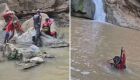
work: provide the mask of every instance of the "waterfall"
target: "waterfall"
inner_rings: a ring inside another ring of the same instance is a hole
[[[105,22],[105,19],[106,15],[104,11],[104,7],[103,0],[93,0],[93,1],[95,4],[95,10],[94,19],[98,21]]]

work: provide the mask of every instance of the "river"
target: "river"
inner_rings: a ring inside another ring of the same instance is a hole
[[[138,31],[126,28],[120,27],[107,23],[102,23],[97,21],[89,20],[78,18],[72,17],[72,49],[71,53],[72,59],[72,64],[71,68],[72,76],[72,80],[139,80],[140,78],[139,73],[140,75],[140,57],[139,59],[140,53],[139,55],[140,49],[140,42],[139,44],[140,39],[139,34],[140,36],[140,31]],[[120,55],[120,50],[122,46],[126,49],[126,54],[127,60],[126,62],[127,66],[126,70],[122,71],[120,71],[114,70],[108,67],[107,61],[117,55]]]

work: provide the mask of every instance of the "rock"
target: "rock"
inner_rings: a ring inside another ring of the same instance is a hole
[[[68,2],[67,4],[68,0],[0,0],[0,3],[7,3],[9,5],[10,9],[16,12],[16,14],[20,15],[21,14],[26,14],[35,13],[35,12],[37,9],[41,9],[42,12],[55,12],[53,11],[59,12],[59,10],[64,11],[66,11],[68,8],[68,4],[69,4]],[[64,5],[66,2],[66,4],[67,5],[62,7],[61,5]],[[58,8],[60,9],[55,9]]]
[[[30,48],[32,51],[32,52],[36,53],[40,52],[39,46],[38,48],[36,45],[31,45]]]
[[[140,25],[139,27],[140,23],[140,1],[138,0],[105,0],[105,9],[107,14],[106,18],[107,16],[107,22],[111,23],[124,27],[126,27],[134,29],[140,30]]]
[[[111,4],[114,4],[118,1],[116,0],[106,0],[107,2]]]
[[[40,63],[44,62],[43,58],[38,57],[34,57],[30,59],[30,62]]]
[[[24,29],[25,33],[21,34],[23,35],[17,36],[16,42],[17,40],[17,43],[22,44],[20,43],[27,44],[32,44],[32,35],[35,34],[35,31],[33,27],[33,19],[32,18],[28,20],[23,23],[22,28]],[[54,48],[54,46],[57,47],[64,46],[68,46],[68,42],[67,44],[65,41],[58,39],[52,37],[48,35],[44,36],[41,36],[43,43],[44,47],[45,45],[48,46],[52,46],[52,44]],[[45,18],[48,18],[47,14],[41,13],[43,19],[42,20],[42,24],[45,20]],[[56,28],[55,21],[51,26],[51,32],[55,31],[55,26]]]
[[[95,9],[95,5],[92,0],[72,0],[71,3],[72,7],[71,5],[72,9],[72,15],[75,16],[87,18],[92,19],[94,18]]]
[[[31,18],[27,20],[22,24],[22,29],[26,32],[29,28],[33,29],[34,25],[33,24],[33,18]],[[41,25],[43,25],[43,23],[44,23],[46,18],[49,18],[47,14],[41,13],[42,18],[42,22]],[[55,23],[53,23],[51,29],[52,32],[55,31],[55,27],[56,27]]]
[[[64,1],[62,5],[59,1],[58,4],[56,3],[58,5],[59,4],[60,5],[56,7],[55,10],[57,12],[61,12],[70,10],[69,9],[69,4],[68,6],[69,2],[70,1],[66,1],[62,0]],[[56,1],[57,1],[58,0],[56,0]]]
[[[29,48],[31,47],[24,47],[20,48],[16,46],[13,44],[8,43],[6,46],[5,51],[5,56],[7,56],[12,52],[14,52],[15,48],[18,52],[18,53],[23,55],[23,59],[28,59],[37,55],[35,52],[31,52],[33,51]]]
[[[57,26],[60,27],[69,27],[69,14],[67,13],[59,13],[61,14],[57,14],[55,17],[55,20],[57,21],[55,21]]]

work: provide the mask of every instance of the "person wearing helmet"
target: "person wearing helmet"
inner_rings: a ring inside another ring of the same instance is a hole
[[[39,47],[43,46],[42,45],[41,36],[41,30],[40,32],[41,25],[42,17],[40,13],[40,10],[38,9],[36,14],[33,16],[34,26],[36,33],[35,40],[34,44],[38,46]]]
[[[54,19],[46,18],[44,24],[43,22],[42,31],[43,32],[48,35],[52,36],[56,38],[57,36],[57,35],[56,31],[51,32],[51,26],[54,21],[52,20]]]

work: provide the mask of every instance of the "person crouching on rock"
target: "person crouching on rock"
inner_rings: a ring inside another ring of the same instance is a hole
[[[8,41],[13,37],[14,33],[14,27],[13,23],[14,19],[14,14],[10,13],[12,14],[9,13],[8,15],[7,13],[4,19],[9,19],[4,21],[8,22],[6,23],[8,24],[4,27],[3,31],[4,29],[6,33],[5,34],[5,38],[4,43],[10,42]],[[6,18],[7,15],[8,18]],[[10,34],[11,32],[11,36]]]
[[[48,35],[52,36],[56,38],[57,36],[57,32],[55,31],[51,32],[51,26],[54,21],[53,19],[47,18],[46,18],[44,23],[43,24],[42,28],[42,32],[46,34],[47,35]]]
[[[115,63],[109,63],[112,65],[117,69],[119,70],[123,70],[126,69],[126,53],[124,48],[122,46],[121,51],[121,55],[120,56],[116,56],[113,58],[113,62]]]
[[[34,26],[36,32],[35,41],[34,39],[34,44],[38,46],[39,47],[43,46],[42,45],[41,36],[41,30],[40,32],[41,25],[42,17],[40,13],[40,10],[38,9],[36,14],[33,16]]]

